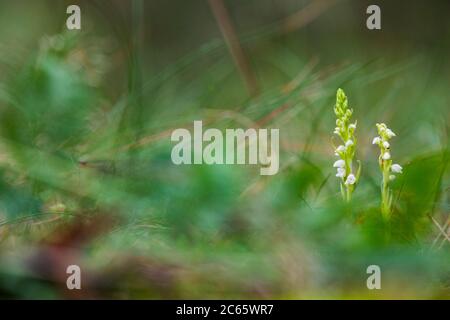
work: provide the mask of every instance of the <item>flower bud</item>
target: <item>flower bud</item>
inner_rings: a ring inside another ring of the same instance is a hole
[[[392,130],[387,128],[386,130],[386,134],[388,137],[389,138],[395,137],[396,135]]]

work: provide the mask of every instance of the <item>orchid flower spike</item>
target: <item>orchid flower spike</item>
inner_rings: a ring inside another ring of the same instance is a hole
[[[336,96],[336,103],[334,107],[334,112],[336,116],[336,126],[333,132],[335,134],[339,137],[342,143],[337,147],[335,147],[334,154],[340,159],[334,162],[333,167],[337,169],[336,177],[340,179],[340,184],[342,196],[346,201],[350,200],[353,192],[358,182],[360,174],[361,166],[359,165],[357,172],[353,174],[353,164],[355,156],[355,152],[357,145],[357,140],[355,134],[357,126],[357,122],[351,122],[351,118],[353,114],[353,110],[349,108],[347,96],[342,89],[338,89]]]
[[[396,179],[396,174],[401,174],[403,169],[399,164],[393,164],[391,157],[391,146],[389,140],[397,135],[383,123],[378,123],[376,124],[378,135],[373,139],[372,143],[380,148],[380,154],[378,160],[380,169],[382,173],[382,190],[381,209],[383,217],[387,219],[390,217],[393,197],[391,189],[389,187],[389,182]]]

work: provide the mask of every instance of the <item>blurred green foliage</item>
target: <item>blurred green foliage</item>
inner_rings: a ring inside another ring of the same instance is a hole
[[[363,11],[364,4],[342,0],[304,28],[285,34],[278,27],[283,18],[306,5],[289,2],[250,1],[244,5],[232,0],[227,4],[260,87],[260,94],[250,99],[206,3],[194,2],[186,11],[173,8],[187,5],[183,0],[161,6],[159,18],[153,3],[133,12],[131,1],[117,2],[93,1],[83,3],[83,32],[62,32],[64,16],[51,19],[45,9],[49,1],[39,0],[33,4],[42,27],[20,27],[21,50],[8,46],[12,38],[2,37],[0,74],[0,296],[11,298],[56,298],[73,297],[59,277],[45,268],[72,263],[82,265],[87,281],[82,297],[143,298],[450,298],[450,245],[436,224],[448,232],[449,206],[449,90],[448,39],[442,30],[449,30],[448,22],[439,21],[438,32],[429,34],[416,24],[416,39],[387,13],[381,35],[364,30]],[[174,166],[170,160],[170,131],[179,127],[190,127],[195,119],[207,120],[208,126],[222,129],[254,126],[281,128],[281,171],[273,177],[261,177],[253,166]],[[333,102],[337,87],[344,87],[358,121],[358,156],[364,163],[361,181],[349,205],[341,201],[338,182],[334,176],[331,138],[334,127]],[[397,134],[393,149],[405,172],[393,184],[395,199],[392,221],[382,221],[379,209],[380,181],[376,149],[371,144],[376,122],[386,121]],[[372,263],[382,267],[382,291],[369,291],[366,287],[366,267]],[[423,16],[436,21],[432,13],[445,12],[445,2],[440,7],[424,9]],[[22,14],[20,5],[2,4],[12,17]],[[145,42],[133,41],[136,29],[145,28]],[[65,239],[55,257],[48,247]],[[102,218],[92,226],[89,222],[105,216],[115,219],[111,227]],[[192,23],[192,31],[186,36],[181,28]],[[411,14],[424,8],[412,4]],[[401,12],[402,6],[384,4]],[[14,24],[2,18],[0,24]]]

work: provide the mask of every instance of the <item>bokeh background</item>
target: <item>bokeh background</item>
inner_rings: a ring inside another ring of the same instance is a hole
[[[0,2],[0,297],[24,299],[103,298],[124,299],[193,298],[356,299],[448,299],[450,295],[449,157],[450,3],[446,1],[285,0],[151,0],[91,1],[19,0]],[[194,120],[202,120],[210,128],[280,128],[280,172],[274,176],[259,176],[259,166],[217,165],[174,166],[171,161],[170,133],[177,128],[191,128]],[[345,89],[359,126],[357,158],[363,161],[361,181],[350,204],[343,203],[332,165],[335,159],[331,139],[335,121],[332,109],[338,87]],[[398,135],[392,141],[392,159],[403,166],[404,172],[392,185],[396,199],[391,221],[382,220],[379,208],[381,175],[377,166],[378,151],[371,143],[377,122],[385,122]],[[372,31],[366,29],[366,7],[372,3],[381,6],[382,30]],[[82,30],[66,31],[66,7],[78,3],[82,13]],[[82,290],[66,290],[66,268],[73,263],[82,268]],[[368,290],[366,268],[373,264],[382,267],[382,290]]]

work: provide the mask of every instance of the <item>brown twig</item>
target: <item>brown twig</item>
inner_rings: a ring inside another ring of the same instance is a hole
[[[445,241],[445,239],[450,242],[450,236],[448,235],[446,229],[449,221],[448,219],[443,228],[435,219],[430,214],[429,217],[439,230],[440,231],[439,235],[443,235]],[[432,247],[435,245],[435,242],[433,242]],[[441,244],[439,247],[443,246],[442,245],[442,242]]]
[[[301,10],[288,17],[285,21],[282,27],[283,32],[288,33],[296,30],[301,28],[315,20],[319,16],[325,11],[337,3],[337,0],[313,0],[311,3]]]
[[[229,50],[238,69],[245,83],[250,95],[253,96],[257,95],[258,89],[256,78],[250,67],[250,66],[234,29],[227,10],[222,0],[208,0],[212,11],[216,19]]]

